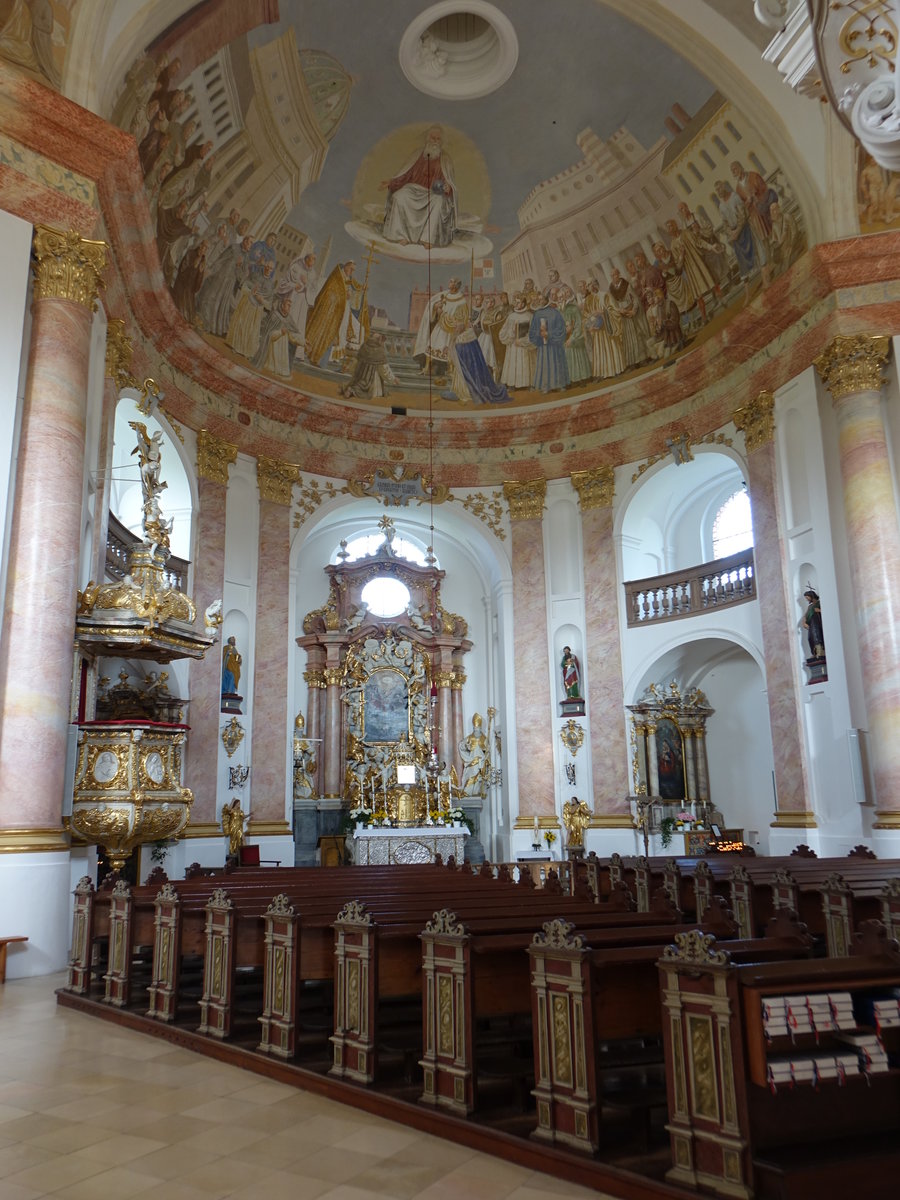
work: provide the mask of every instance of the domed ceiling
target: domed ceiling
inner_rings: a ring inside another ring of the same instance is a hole
[[[700,345],[806,248],[803,220],[787,174],[752,121],[669,48],[594,0],[510,0],[372,5],[353,0],[250,0],[238,7],[216,0],[196,6],[153,42],[130,68],[111,115],[136,138],[162,267],[178,312],[220,355],[302,395],[396,410],[494,411],[565,402],[654,370]]]

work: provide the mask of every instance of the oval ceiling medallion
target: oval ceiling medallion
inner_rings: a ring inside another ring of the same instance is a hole
[[[470,0],[462,4],[457,0],[445,0],[422,12],[408,27],[400,43],[399,62],[407,78],[422,93],[445,100],[478,99],[498,89],[510,78],[518,58],[518,40],[510,20],[492,5],[480,0]]]

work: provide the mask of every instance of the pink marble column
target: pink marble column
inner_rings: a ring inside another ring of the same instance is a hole
[[[629,804],[628,752],[625,727],[621,648],[618,618],[619,606],[613,527],[614,478],[612,467],[574,473],[571,481],[578,492],[582,519],[583,567],[585,592],[586,674],[593,781],[593,807],[596,815],[595,824],[605,827],[633,827]]]
[[[308,688],[308,697],[306,726],[308,739],[312,745],[316,764],[315,771],[311,773],[314,784],[314,795],[318,797],[324,792],[324,765],[324,728],[323,699],[326,687],[323,669],[310,668],[303,674]]]
[[[889,355],[889,338],[856,335],[836,338],[815,363],[832,394],[838,427],[840,463],[849,555],[876,796],[876,828],[900,829],[900,582],[900,531],[880,399],[884,365]],[[828,625],[826,617],[825,632],[827,654]]]
[[[542,479],[525,483],[504,483],[504,493],[510,508],[513,582],[516,727],[518,777],[518,826],[530,826],[535,815],[553,816],[555,809],[554,771],[552,741],[553,711],[551,694],[545,571],[542,529],[542,514],[547,482]]]
[[[56,849],[65,846],[61,818],[73,664],[73,642],[81,526],[87,390],[92,317],[106,259],[105,244],[39,226],[34,233],[35,280],[31,340],[13,509],[3,643],[0,652],[0,693],[4,698],[0,732],[0,830],[15,831],[20,843],[4,838],[10,849]]]
[[[216,805],[222,678],[221,644],[217,642],[207,652],[204,658],[191,664],[189,720],[191,727],[188,743],[185,783],[195,795],[189,832],[196,836],[214,836],[220,832],[216,819]],[[223,598],[225,567],[225,515],[229,465],[236,462],[237,448],[201,429],[197,443],[198,504],[196,515],[196,559],[194,569],[193,596],[198,612],[203,613],[212,602]]]
[[[291,742],[291,724],[288,711],[289,611],[289,569],[291,484],[296,478],[296,468],[260,456],[257,467],[260,496],[258,572],[252,707],[251,805],[249,833],[254,834],[288,834],[291,828],[286,818],[288,795],[288,748]]]
[[[805,743],[799,732],[804,723],[800,707],[800,665],[794,635],[798,616],[786,606],[790,590],[785,575],[785,563],[778,525],[774,436],[774,395],[763,391],[754,401],[732,414],[736,427],[744,431],[748,466],[748,483],[753,521],[756,588],[760,607],[766,675],[766,684],[776,784],[777,808],[773,825],[777,827],[800,828],[816,826],[809,791]]]
[[[341,646],[339,640],[329,647],[329,665],[324,672],[325,684],[325,702],[323,756],[324,797],[333,799],[341,797],[343,782],[343,707],[341,702],[343,683],[343,670],[340,664]]]

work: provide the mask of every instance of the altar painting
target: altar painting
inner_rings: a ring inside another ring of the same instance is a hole
[[[656,734],[658,776],[660,797],[667,800],[680,800],[685,798],[684,759],[682,734],[676,722],[669,718],[663,718],[658,722]]]
[[[400,672],[390,669],[382,669],[373,672],[367,679],[364,687],[363,738],[364,742],[399,742],[409,737],[411,730],[407,680]]]

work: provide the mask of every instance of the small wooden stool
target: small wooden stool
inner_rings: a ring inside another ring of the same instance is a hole
[[[0,984],[4,983],[6,978],[7,952],[8,944],[16,942],[27,942],[27,936],[18,935],[16,936],[0,936]]]

